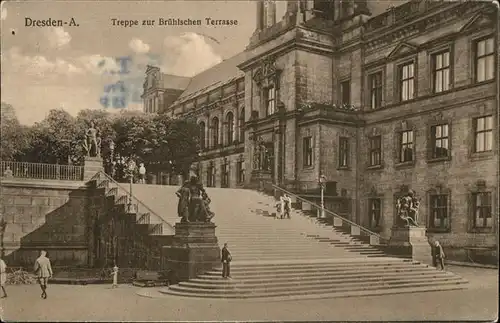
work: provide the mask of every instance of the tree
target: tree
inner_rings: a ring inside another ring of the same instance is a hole
[[[30,129],[31,141],[31,146],[25,154],[25,158],[32,162],[46,163],[57,164],[55,163],[63,164],[67,163],[69,159],[79,157],[81,148],[77,145],[78,131],[75,120],[70,114],[60,108],[59,110],[51,110],[46,118],[41,122],[36,124]]]
[[[16,156],[22,156],[24,161],[41,163],[64,164],[70,160],[79,164],[83,162],[85,155],[82,143],[86,138],[85,134],[92,121],[98,130],[102,140],[101,155],[108,167],[111,160],[109,147],[109,143],[112,139],[114,143],[114,157],[132,157],[135,161],[147,163],[150,170],[154,169],[184,174],[188,173],[191,163],[197,159],[199,146],[199,129],[194,119],[171,119],[166,114],[152,115],[134,111],[122,111],[117,114],[111,114],[106,111],[98,110],[82,110],[75,118],[63,110],[51,110],[44,120],[29,127],[22,127],[15,117],[15,112],[11,106],[2,104],[2,158],[10,159]]]
[[[190,166],[198,159],[199,141],[199,128],[195,119],[189,118],[184,119],[173,119],[169,121],[169,125],[167,129],[166,140],[171,151],[171,159],[174,163],[176,172],[180,174],[188,175]]]
[[[1,104],[1,113],[0,132],[1,130],[0,155],[2,160],[10,160],[18,158],[22,154],[23,150],[27,148],[29,144],[28,133],[28,129],[20,124],[17,118],[15,110],[12,106],[3,102]]]

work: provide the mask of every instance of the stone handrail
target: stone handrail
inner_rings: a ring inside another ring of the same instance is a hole
[[[148,212],[150,216],[153,216],[157,218],[164,224],[170,228],[172,233],[175,232],[174,226],[173,226],[155,212],[148,207],[145,203],[132,194],[132,197],[138,205],[139,205]],[[129,196],[130,194],[129,190],[124,187],[103,171],[101,171],[96,175],[102,175],[108,180],[115,185]]]
[[[35,179],[54,180],[77,181],[81,181],[83,178],[83,166],[66,165],[22,162],[12,161],[0,161],[0,177],[13,178],[28,178]]]
[[[330,214],[334,219],[338,219],[342,221],[342,223],[347,223],[349,226],[358,228],[360,232],[364,232],[371,237],[376,237],[379,241],[379,243],[383,242],[387,242],[387,240],[378,234],[374,232],[341,216],[330,210],[324,208],[325,213]],[[303,198],[298,195],[284,189],[278,186],[273,184],[273,188],[287,194],[288,195],[294,197],[302,202],[308,203],[317,209],[321,210],[321,206],[304,198]]]

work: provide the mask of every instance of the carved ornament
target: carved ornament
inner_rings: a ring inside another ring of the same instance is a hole
[[[254,75],[253,79],[257,84],[261,84],[264,81],[274,77],[279,71],[276,67],[275,63],[273,59],[269,57],[267,57],[262,60]]]

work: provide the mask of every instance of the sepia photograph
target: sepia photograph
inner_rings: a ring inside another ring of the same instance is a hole
[[[0,321],[37,321],[212,321],[306,322],[329,321],[454,321],[494,322],[498,320],[500,187],[500,4],[490,0],[202,0],[16,1],[1,2],[0,237]]]

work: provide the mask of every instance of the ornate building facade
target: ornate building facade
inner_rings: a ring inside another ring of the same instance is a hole
[[[420,222],[424,222],[430,235],[444,244],[459,247],[497,245],[498,199],[499,24],[497,7],[487,2],[452,2],[413,0],[371,17],[371,1],[312,1],[286,1],[286,12],[280,21],[276,19],[275,2],[256,1],[256,28],[245,51],[186,81],[163,82],[163,87],[145,87],[145,112],[160,110],[172,116],[195,115],[199,121],[202,143],[198,172],[206,186],[227,187],[254,186],[270,182],[295,191],[315,190],[318,186],[318,178],[322,175],[342,189],[342,195],[351,200],[349,219],[389,237],[394,220],[394,202],[401,190],[411,187],[421,199]],[[150,98],[159,96],[169,97],[155,109],[148,108]],[[148,79],[156,72],[163,81],[172,76],[162,74],[152,66],[148,71]]]

